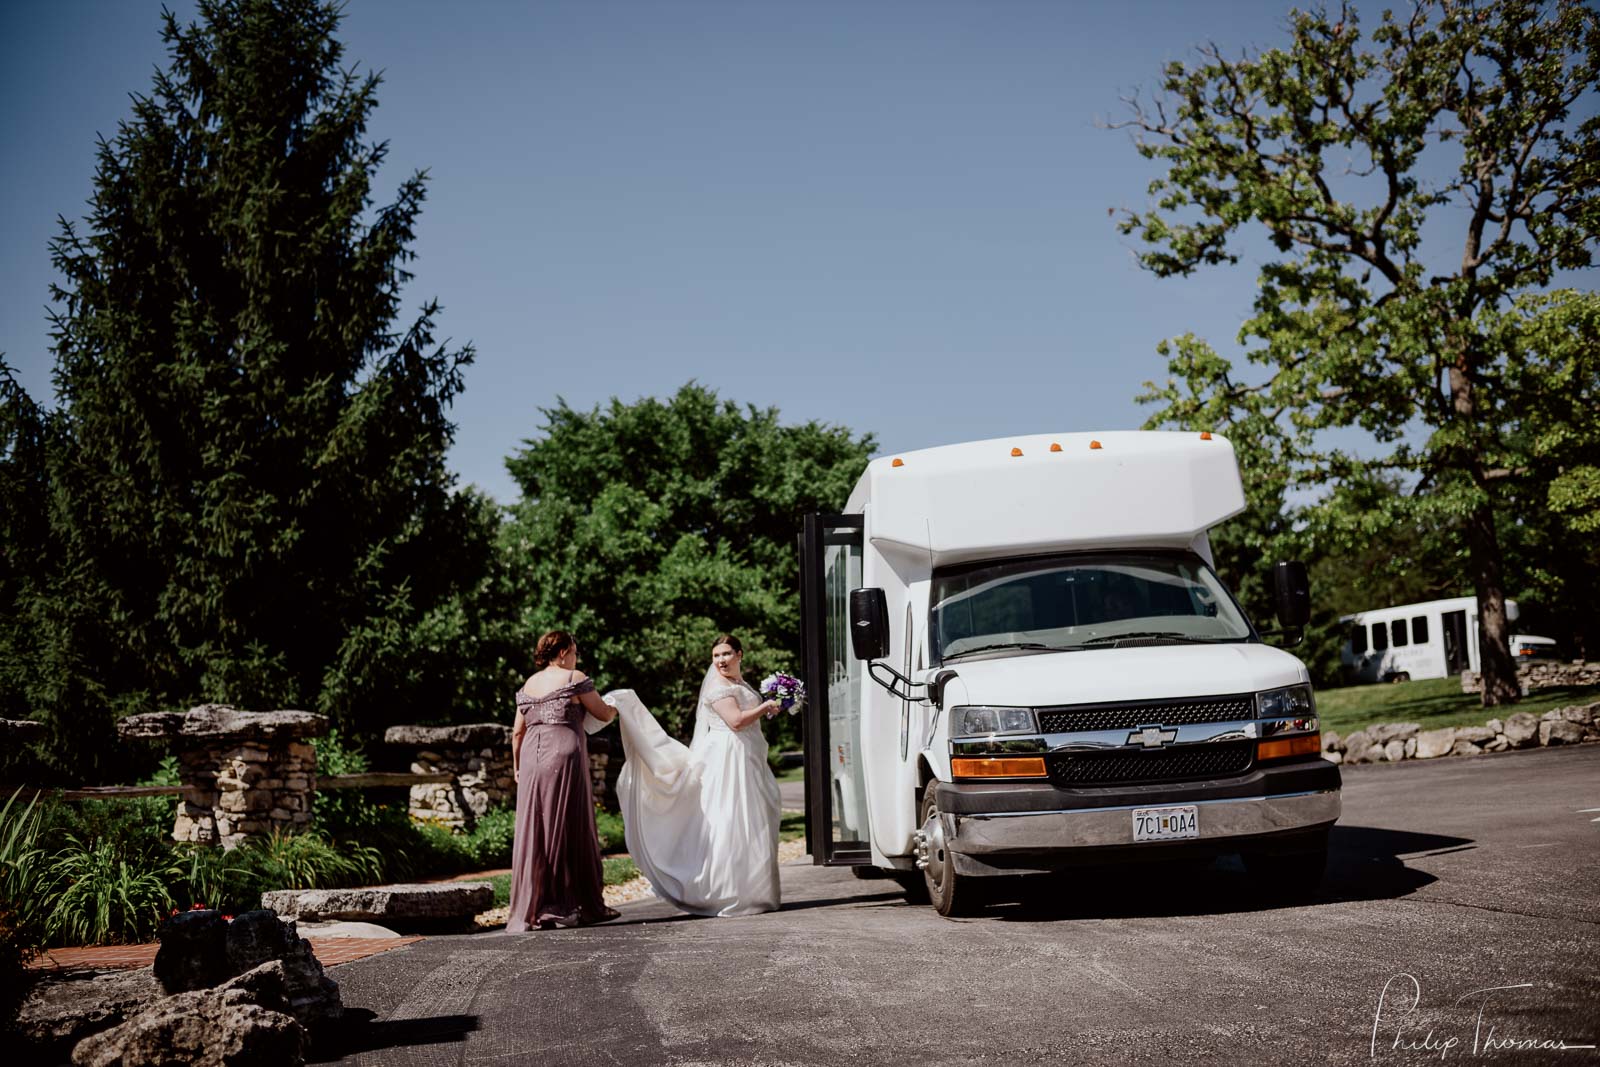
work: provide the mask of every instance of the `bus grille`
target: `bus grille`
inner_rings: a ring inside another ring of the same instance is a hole
[[[1038,709],[1041,733],[1060,733],[1103,730],[1132,730],[1143,725],[1156,724],[1169,727],[1183,725],[1256,719],[1256,707],[1253,693],[1223,696],[1188,698],[1165,701],[1110,704],[1090,704]]]
[[[1175,780],[1236,776],[1249,769],[1253,761],[1255,741],[1205,744],[1168,748],[1157,751],[1067,752],[1052,753],[1047,759],[1048,776],[1054,784],[1064,786]]]

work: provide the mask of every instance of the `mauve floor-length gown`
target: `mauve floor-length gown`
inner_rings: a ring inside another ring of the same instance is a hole
[[[513,871],[506,931],[513,934],[544,924],[572,925],[597,921],[606,916],[601,857],[596,831],[583,708],[574,697],[594,689],[593,680],[586,679],[563,686],[537,699],[519,691],[515,700],[528,725],[521,744],[516,816],[512,858]]]

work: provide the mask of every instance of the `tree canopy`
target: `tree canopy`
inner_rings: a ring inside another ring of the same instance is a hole
[[[53,289],[56,410],[42,411],[6,375],[0,385],[0,487],[6,569],[0,576],[0,707],[50,721],[56,760],[80,780],[113,771],[117,745],[109,727],[113,716],[213,699],[249,707],[308,706],[356,727],[427,716],[459,694],[461,595],[480,579],[493,550],[494,511],[484,500],[455,492],[442,459],[455,431],[447,415],[473,351],[435,342],[437,306],[428,302],[410,322],[398,321],[426,175],[407,176],[390,203],[375,206],[371,188],[387,147],[364,139],[381,79],[342,66],[338,4],[316,0],[200,0],[195,24],[162,14],[170,61],[110,140],[100,141],[90,212],[82,225],[63,220],[51,254],[63,281]]]
[[[502,533],[510,573],[506,597],[519,607],[526,662],[539,632],[567,629],[579,640],[584,669],[607,687],[633,687],[669,728],[683,734],[692,726],[693,705],[716,635],[727,630],[744,642],[746,678],[754,684],[765,672],[800,669],[797,533],[805,512],[840,510],[873,449],[873,438],[814,422],[783,426],[776,408],[741,407],[692,382],[666,401],[648,399],[577,412],[562,402],[545,412],[543,432],[506,462],[523,493]],[[778,730],[793,730],[795,724],[780,718]]]
[[[1141,398],[1159,406],[1149,422],[1227,430],[1240,444],[1262,500],[1317,499],[1298,519],[1331,552],[1350,552],[1401,527],[1440,532],[1458,544],[1462,568],[1480,603],[1486,705],[1518,696],[1504,609],[1507,575],[1507,525],[1529,523],[1558,554],[1547,589],[1574,589],[1596,557],[1585,534],[1600,499],[1594,293],[1548,289],[1567,271],[1590,267],[1600,225],[1600,14],[1576,0],[1426,0],[1401,18],[1386,11],[1368,36],[1353,6],[1291,13],[1289,46],[1234,58],[1213,45],[1167,67],[1155,98],[1130,100],[1138,151],[1161,166],[1148,209],[1126,213],[1119,227],[1142,242],[1141,263],[1159,276],[1179,276],[1246,256],[1260,261],[1258,295],[1239,339],[1260,371],[1240,373],[1202,339],[1186,334],[1164,347],[1171,376]],[[1244,533],[1259,543],[1301,523]]]

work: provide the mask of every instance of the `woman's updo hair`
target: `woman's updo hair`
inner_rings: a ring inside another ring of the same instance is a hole
[[[732,648],[735,653],[743,654],[742,644],[738,638],[729,634],[720,634],[713,642],[711,649],[713,653],[718,646],[726,644]]]
[[[575,645],[575,640],[571,634],[562,630],[552,630],[542,635],[537,642],[534,657],[534,670],[541,670],[559,658],[569,649]]]

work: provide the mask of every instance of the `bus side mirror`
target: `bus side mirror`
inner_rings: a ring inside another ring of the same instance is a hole
[[[1309,579],[1305,565],[1299,561],[1285,561],[1276,564],[1274,570],[1275,609],[1278,620],[1285,629],[1301,629],[1308,623],[1311,615]]]
[[[852,651],[856,659],[869,661],[884,658],[889,652],[889,634],[888,615],[885,594],[882,588],[868,587],[852,590],[850,594],[850,615]]]

